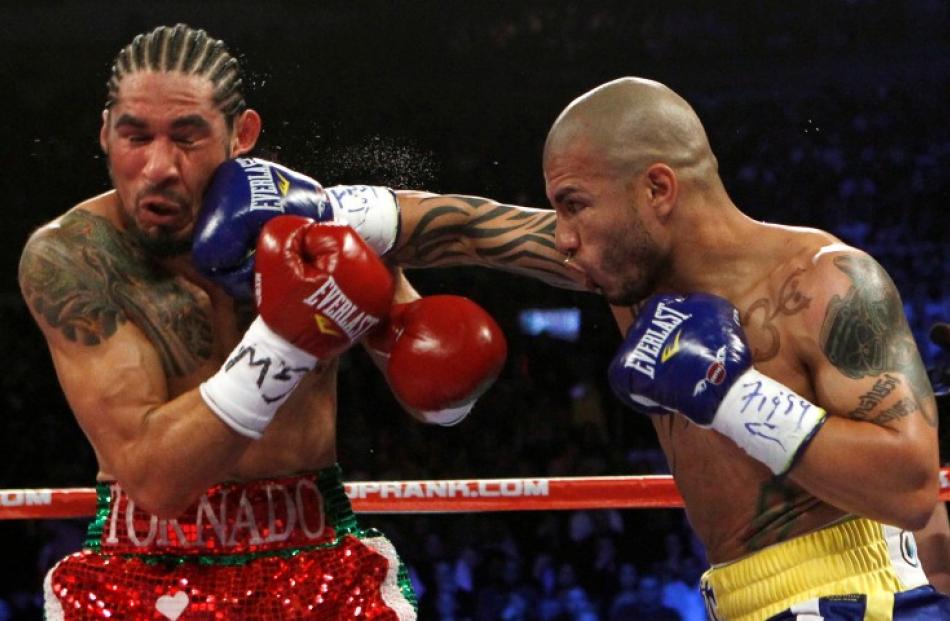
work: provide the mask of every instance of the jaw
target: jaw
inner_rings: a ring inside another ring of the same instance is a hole
[[[192,227],[189,223],[176,227],[169,227],[158,225],[143,226],[137,219],[125,213],[126,232],[147,252],[151,255],[158,258],[174,257],[190,252],[192,241]]]
[[[644,255],[629,258],[623,270],[608,271],[600,282],[601,291],[609,303],[618,306],[632,306],[638,304],[651,295],[657,290],[659,270],[656,257]]]

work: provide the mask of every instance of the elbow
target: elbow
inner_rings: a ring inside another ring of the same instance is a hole
[[[189,508],[195,499],[181,494],[174,493],[170,490],[140,488],[133,490],[123,488],[134,503],[136,507],[161,519],[170,519],[177,518]]]
[[[178,517],[194,504],[207,487],[195,488],[196,482],[188,478],[188,471],[182,471],[173,467],[173,463],[156,457],[156,453],[139,443],[129,443],[123,451],[114,453],[108,463],[108,469],[123,491],[134,504],[135,508],[156,516],[161,519],[172,519]]]
[[[926,527],[934,512],[937,502],[939,502],[939,496],[936,495],[932,496],[928,496],[909,517],[909,519],[904,529],[909,530],[917,531]]]
[[[911,512],[908,511],[902,520],[892,525],[904,530],[913,531],[917,531],[922,529],[926,526],[933,511],[933,505],[930,505],[929,509],[925,510],[922,509]]]
[[[171,519],[179,516],[194,503],[197,498],[198,494],[184,491],[182,486],[170,481],[154,472],[147,471],[138,475],[133,475],[129,473],[118,473],[116,479],[124,492],[134,504],[136,508],[162,519]]]
[[[940,488],[938,475],[935,471],[932,476],[928,476],[922,484],[911,492],[901,497],[901,502],[897,514],[899,518],[892,524],[902,529],[915,531],[924,528],[930,519],[939,500],[939,492]]]

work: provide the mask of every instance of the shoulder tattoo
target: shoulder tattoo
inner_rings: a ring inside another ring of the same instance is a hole
[[[61,219],[58,226],[40,231],[28,241],[20,262],[19,277],[24,297],[36,314],[70,341],[89,346],[96,346],[113,336],[121,325],[130,321],[142,329],[159,352],[167,374],[182,375],[195,367],[198,360],[211,356],[212,332],[210,320],[193,295],[152,264],[139,246],[103,218],[77,209]]]
[[[121,269],[122,263],[128,263],[133,250],[106,221],[81,211],[75,211],[62,219],[58,227],[41,231],[32,237],[24,250],[19,267],[19,277],[26,302],[52,327],[60,330],[67,339],[86,345],[96,345],[113,335],[119,326],[127,321],[127,316],[113,294],[127,273]]]
[[[843,296],[836,295],[829,301],[821,329],[820,342],[823,353],[834,366],[846,376],[853,379],[872,377],[884,380],[893,379],[888,373],[902,373],[906,378],[915,400],[914,409],[920,409],[930,424],[936,425],[936,413],[932,407],[932,390],[912,334],[906,320],[896,287],[882,267],[870,257],[845,255],[833,258],[834,265],[848,276],[852,284]],[[910,406],[904,403],[901,410],[906,411]]]

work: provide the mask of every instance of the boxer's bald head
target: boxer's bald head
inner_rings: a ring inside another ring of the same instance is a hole
[[[701,122],[688,103],[669,88],[654,81],[637,78],[622,78],[599,86],[573,101],[557,118],[548,135],[544,149],[544,169],[546,193],[556,212],[555,246],[570,259],[569,265],[585,274],[591,287],[599,289],[611,304],[629,305],[645,298],[669,275],[674,266],[674,246],[684,237],[678,232],[695,228],[690,220],[697,206],[726,204],[728,200],[717,171],[717,164]]]
[[[118,98],[120,83],[126,75],[142,71],[161,72],[178,72],[183,74],[206,77],[212,83],[214,104],[225,116],[230,126],[235,117],[247,108],[243,94],[240,66],[221,40],[211,38],[205,31],[182,24],[173,27],[161,26],[147,33],[140,34],[116,55],[108,85],[106,108],[111,108]]]
[[[573,101],[555,121],[548,135],[544,149],[544,162],[577,144],[601,154],[608,165],[616,167],[615,172],[639,172],[655,162],[665,163],[684,178],[707,182],[717,176],[717,164],[701,122],[692,108],[685,100],[663,84],[650,80],[629,77],[615,80],[597,87]]]

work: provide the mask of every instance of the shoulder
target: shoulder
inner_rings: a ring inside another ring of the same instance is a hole
[[[54,270],[59,274],[102,273],[118,267],[118,263],[127,262],[141,253],[128,238],[104,218],[82,209],[73,209],[57,219],[40,227],[28,238],[21,255],[19,273],[21,285],[49,270]]]
[[[73,209],[61,217],[41,227],[30,236],[21,254],[18,277],[23,297],[43,328],[59,328],[69,340],[95,344],[104,336],[111,333],[126,318],[116,297],[121,283],[128,275],[136,253],[134,245],[106,219],[83,209]],[[102,329],[90,330],[90,316],[99,317]]]
[[[873,354],[883,352],[904,342],[911,343],[912,339],[904,317],[903,307],[898,290],[888,273],[872,256],[856,248],[839,243],[818,248],[807,257],[808,268],[803,275],[803,288],[812,299],[803,317],[802,332],[816,351],[833,362],[843,364],[853,358],[855,349]]]
[[[783,309],[783,314],[790,314],[790,306],[795,308],[795,314],[814,307],[815,302],[836,275],[831,258],[838,255],[859,252],[828,233],[815,229],[774,225],[767,225],[762,231],[761,242],[753,246],[757,249],[746,255],[762,270],[760,279],[753,279],[752,290],[756,291],[754,308],[765,304]],[[764,291],[766,295],[764,299],[760,297]]]
[[[862,250],[846,244],[832,235],[821,230],[790,227],[777,227],[767,246],[778,259],[768,276],[769,297],[788,319],[787,326],[814,344],[817,339],[817,327],[825,327],[831,315],[850,309],[867,312],[870,305],[881,303],[890,308],[900,309],[899,297],[893,282],[884,269],[874,258]]]
[[[24,259],[44,257],[50,260],[61,260],[65,257],[92,252],[104,254],[135,254],[141,252],[128,235],[121,231],[107,218],[86,208],[81,204],[54,220],[41,226],[31,234],[22,253]]]
[[[855,287],[875,289],[881,292],[893,288],[893,283],[879,263],[867,253],[844,242],[827,232],[815,229],[792,227],[782,227],[781,244],[787,248],[786,258],[772,275],[773,286],[790,278],[796,279],[799,290],[815,303],[809,305],[813,311],[821,307],[823,301],[852,292]]]
[[[861,298],[867,301],[875,299],[883,300],[897,295],[895,285],[884,268],[868,253],[842,243],[834,243],[810,251],[805,256],[808,266],[806,270],[807,283],[817,299],[828,301],[844,298]]]

